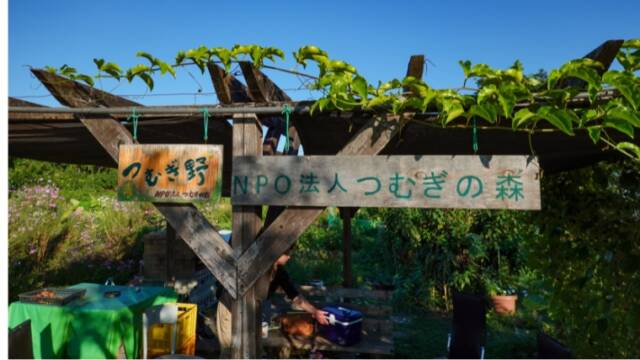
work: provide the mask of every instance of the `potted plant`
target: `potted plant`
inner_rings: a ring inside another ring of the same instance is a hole
[[[518,300],[518,295],[515,288],[500,281],[488,280],[486,286],[490,298],[495,312],[501,315],[513,315],[516,311],[516,303]]]

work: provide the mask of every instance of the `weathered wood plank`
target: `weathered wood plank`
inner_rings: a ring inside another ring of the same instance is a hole
[[[255,68],[251,62],[245,61],[238,62],[239,63],[249,90],[249,94],[254,102],[260,103],[263,102],[286,101],[291,101],[291,98],[266,76],[259,70]]]
[[[212,63],[208,63],[207,65],[213,85],[220,103],[225,104],[229,104],[237,102],[243,103],[252,101],[248,94],[246,86],[236,79],[232,74],[228,74],[222,67]]]
[[[232,353],[235,358],[255,358],[257,354],[257,322],[259,311],[254,289],[250,289],[234,301],[232,305],[233,346]],[[235,254],[240,254],[253,243],[262,225],[261,212],[261,206],[232,206],[233,219],[232,246]],[[255,156],[261,154],[261,129],[257,117],[252,114],[233,116],[233,155],[251,155]]]
[[[160,204],[154,204],[176,231],[181,238],[185,240],[211,272],[218,279],[235,299],[236,293],[236,273],[235,260],[229,247],[215,229],[199,211],[192,205]],[[127,106],[138,105],[127,100],[86,86],[44,71],[33,69],[33,73],[62,104],[72,107],[93,106]],[[88,119],[81,116],[81,120],[94,136],[104,147],[114,161],[118,160],[120,144],[134,144],[132,136],[123,125],[109,117],[94,118]],[[95,95],[96,99],[91,98]]]
[[[47,107],[40,104],[35,103],[20,99],[12,97],[8,97],[8,106],[13,107]]]
[[[235,166],[232,183],[232,203],[239,205],[265,204],[295,206],[392,207],[504,209],[540,210],[539,164],[534,157],[526,155],[479,156],[475,155],[437,155],[425,157],[408,156],[316,156],[294,157],[236,157],[233,161]]]
[[[278,217],[242,255],[238,260],[239,278],[239,286],[238,291],[242,293],[251,287],[260,276],[265,273],[278,257],[291,246],[306,229],[323,211],[324,207],[290,207],[283,211]],[[375,117],[359,130],[351,141],[340,151],[338,155],[375,155],[381,151],[399,130],[399,116],[389,116],[385,119]]]
[[[406,76],[411,76],[417,79],[422,79],[423,75],[425,60],[424,55],[411,55],[410,59],[408,64]],[[402,90],[409,93],[410,89],[406,87]]]

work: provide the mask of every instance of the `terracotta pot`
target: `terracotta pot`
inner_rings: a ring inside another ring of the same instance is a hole
[[[516,308],[516,304],[518,297],[517,295],[495,295],[491,297],[495,312],[502,315],[511,315],[515,314]]]

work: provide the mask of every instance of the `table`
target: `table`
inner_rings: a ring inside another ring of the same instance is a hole
[[[34,358],[117,358],[119,347],[124,346],[128,358],[135,358],[139,357],[142,340],[142,313],[150,306],[177,301],[177,295],[172,289],[160,287],[150,287],[106,286],[88,283],[80,283],[70,288],[86,289],[85,297],[73,301],[63,306],[15,302],[9,306],[9,327],[12,328],[31,318],[31,324]],[[120,296],[112,298],[103,297],[106,291],[121,291]]]

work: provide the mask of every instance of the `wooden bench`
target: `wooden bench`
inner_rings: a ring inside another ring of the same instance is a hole
[[[286,354],[292,350],[311,350],[314,345],[317,350],[330,352],[370,354],[376,356],[390,357],[394,352],[393,335],[393,324],[390,318],[392,314],[392,308],[391,301],[392,291],[342,288],[322,289],[310,286],[303,286],[298,290],[315,305],[320,308],[326,305],[340,305],[361,311],[363,315],[362,340],[357,344],[350,346],[342,346],[332,343],[318,335],[315,339],[315,343],[309,340],[302,340],[284,336],[279,329],[272,329],[266,339],[262,339],[263,346],[269,350],[280,349],[279,355]],[[281,312],[291,308],[291,304],[285,303],[285,299],[281,296],[274,296],[272,308]]]

